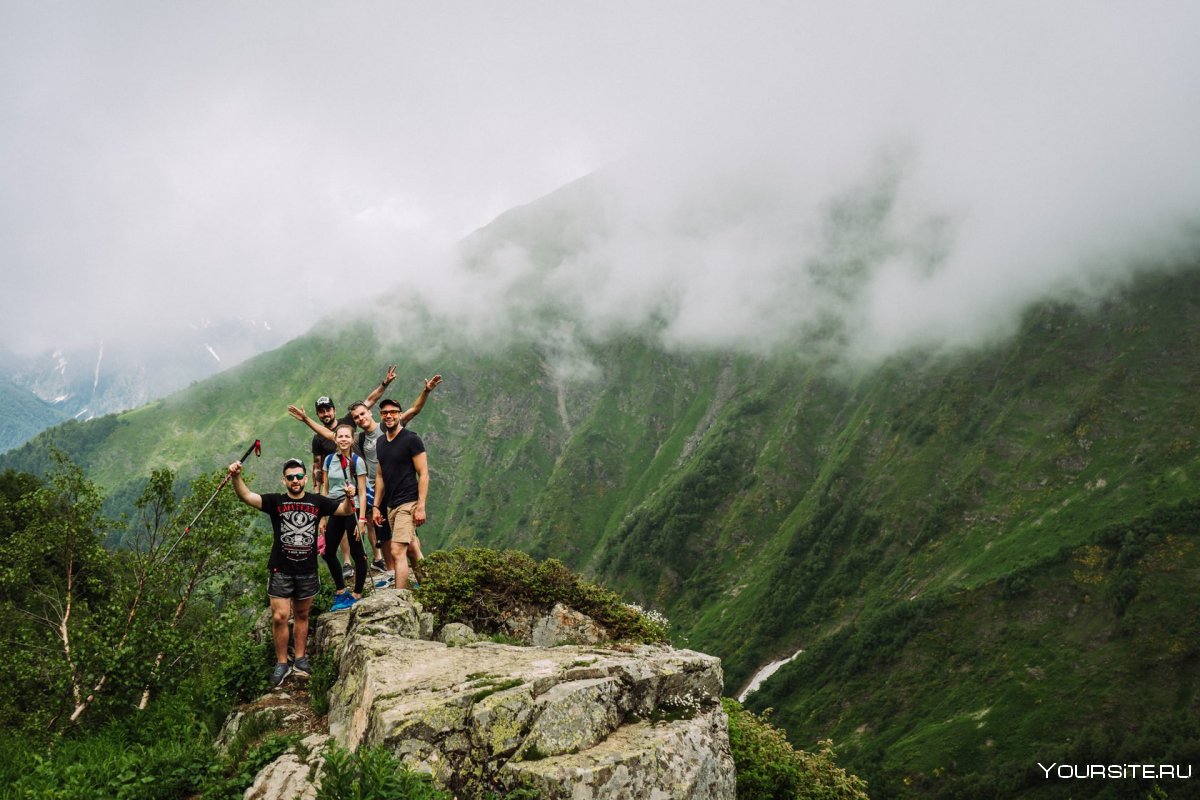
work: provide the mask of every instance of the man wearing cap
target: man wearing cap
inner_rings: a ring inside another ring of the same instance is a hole
[[[268,565],[270,572],[268,588],[276,663],[271,678],[272,688],[278,688],[293,671],[306,677],[311,675],[311,663],[306,653],[309,613],[313,599],[320,589],[317,571],[317,529],[320,518],[331,515],[349,515],[355,512],[354,499],[355,487],[347,485],[345,497],[340,501],[305,491],[305,462],[294,458],[283,463],[284,493],[257,494],[249,490],[242,477],[242,463],[234,462],[229,468],[236,494],[242,502],[267,514],[272,523],[273,541]],[[288,661],[289,617],[293,620],[293,639],[294,663]]]
[[[332,431],[341,423],[354,425],[350,414],[338,421],[333,400],[330,396],[322,395],[314,402],[317,415],[329,435],[325,435],[314,427],[301,409],[297,409],[301,416],[291,411],[295,406],[289,406],[289,412],[312,427],[314,431],[311,447],[313,458],[312,470],[314,478],[314,485],[320,485],[323,471],[323,463],[327,455],[337,452]],[[395,378],[396,366],[391,365],[380,383],[367,397],[364,401],[368,408],[372,407]]]

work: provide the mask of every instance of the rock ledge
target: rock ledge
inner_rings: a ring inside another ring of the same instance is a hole
[[[545,798],[734,800],[735,784],[725,716],[719,704],[722,676],[719,658],[666,646],[572,645],[523,647],[480,641],[456,647],[434,640],[429,620],[406,592],[382,592],[369,596],[345,614],[326,614],[317,622],[316,642],[338,659],[340,676],[331,693],[328,737],[351,750],[365,745],[386,747],[411,768],[430,773],[437,782],[464,798],[529,786]],[[276,783],[281,792],[253,796],[281,800],[313,796],[311,783],[298,779],[301,773],[318,778],[320,764],[301,765],[296,754],[287,754],[289,781]],[[323,749],[310,740],[304,750],[318,760]],[[573,617],[577,612],[556,607],[558,618]],[[573,627],[587,629],[587,618],[571,620]],[[262,771],[277,774],[284,765],[276,762]]]

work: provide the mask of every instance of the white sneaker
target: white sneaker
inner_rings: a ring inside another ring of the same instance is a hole
[[[387,588],[395,585],[394,573],[390,572],[385,572],[376,578],[373,584],[374,588],[379,589]]]

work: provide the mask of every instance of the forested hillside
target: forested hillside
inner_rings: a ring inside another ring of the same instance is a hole
[[[66,415],[50,406],[28,390],[17,386],[7,379],[0,378],[0,406],[6,410],[6,417],[0,424],[0,452],[25,442],[31,438],[38,432],[65,419]]]
[[[671,617],[677,642],[722,656],[731,695],[764,663],[802,648],[807,652],[776,675],[747,705],[770,707],[800,746],[833,737],[845,765],[871,782],[872,793],[974,795],[979,786],[1064,797],[1070,787],[1046,780],[1036,763],[1183,763],[1200,760],[1196,686],[1200,631],[1190,604],[1200,572],[1200,440],[1196,399],[1200,384],[1200,268],[1146,274],[1098,305],[1048,303],[1029,309],[1016,336],[986,348],[937,355],[913,352],[858,371],[794,354],[764,356],[665,349],[636,336],[584,341],[576,355],[591,368],[566,372],[550,346],[525,340],[488,348],[404,348],[379,342],[373,325],[348,327],[338,336],[309,335],[145,408],[87,423],[66,423],[2,459],[0,466],[39,470],[50,443],[62,448],[117,497],[135,498],[152,468],[166,466],[190,475],[227,464],[257,437],[265,446],[252,485],[270,487],[284,458],[307,455],[308,431],[284,410],[330,392],[343,413],[396,362],[401,376],[388,393],[406,403],[435,370],[446,377],[413,427],[427,442],[433,479],[425,549],[478,544],[556,557]],[[425,319],[425,336],[453,343],[454,335]]]

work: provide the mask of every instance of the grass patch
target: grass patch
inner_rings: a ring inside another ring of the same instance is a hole
[[[330,705],[330,693],[338,677],[338,667],[332,653],[323,652],[312,660],[312,673],[308,683],[310,704],[316,715],[323,716],[328,713]]]

